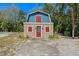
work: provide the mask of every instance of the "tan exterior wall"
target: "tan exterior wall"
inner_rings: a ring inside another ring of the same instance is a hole
[[[41,24],[31,23],[26,23],[25,21],[24,26],[24,32],[25,36],[26,34],[33,38],[36,38],[36,26],[41,26],[41,31],[42,29],[41,36],[42,34],[41,38],[48,38],[49,36],[49,35],[53,34],[53,23],[45,23]],[[48,25],[49,29],[50,32],[45,32],[45,27],[47,27]],[[32,28],[32,32],[28,32],[28,27],[31,26]]]
[[[42,37],[47,38],[49,37],[49,35],[53,34],[53,25],[51,24],[44,24],[43,27],[44,28],[42,32],[43,36],[42,34]],[[45,32],[45,28],[48,27],[49,27],[49,32]]]
[[[33,24],[29,24],[25,23],[24,26],[24,34],[34,38],[35,36],[34,37],[35,29],[34,30],[35,26]],[[31,26],[32,28],[32,32],[28,32],[28,27]]]

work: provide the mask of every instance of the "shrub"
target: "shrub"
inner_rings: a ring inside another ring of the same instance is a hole
[[[28,35],[24,36],[23,34],[19,34],[19,38],[22,39],[28,39],[30,37]]]
[[[54,40],[59,39],[59,35],[56,33],[49,35],[49,37],[47,38]]]
[[[71,32],[65,31],[64,34],[64,36],[71,36],[70,33]]]
[[[27,40],[29,37],[27,34],[26,36]]]

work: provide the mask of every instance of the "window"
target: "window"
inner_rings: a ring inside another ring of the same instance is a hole
[[[32,27],[28,27],[28,32],[32,32]]]
[[[46,27],[46,32],[49,32],[49,27]]]
[[[36,16],[36,22],[41,22],[41,16]]]
[[[37,26],[36,32],[41,32],[41,26]]]

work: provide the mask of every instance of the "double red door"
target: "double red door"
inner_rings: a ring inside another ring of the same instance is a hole
[[[36,26],[36,37],[41,37],[41,26]]]

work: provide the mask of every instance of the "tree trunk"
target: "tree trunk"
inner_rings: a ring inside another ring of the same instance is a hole
[[[75,28],[75,21],[74,23],[75,18],[74,11],[74,7],[71,8],[72,20],[72,38],[74,38],[74,34]]]

